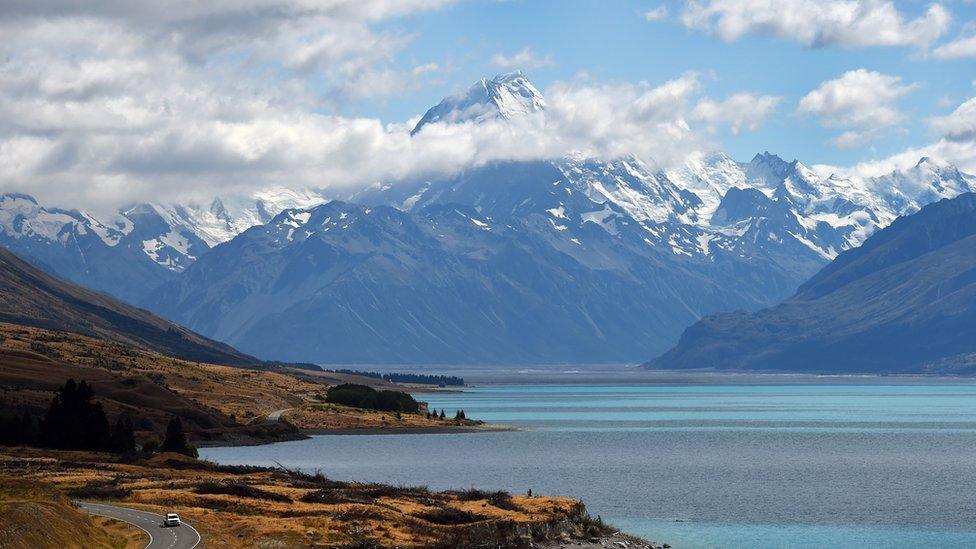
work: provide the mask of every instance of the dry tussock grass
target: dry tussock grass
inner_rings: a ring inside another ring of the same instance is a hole
[[[206,538],[208,547],[244,547],[260,541],[277,543],[281,547],[306,547],[310,545],[338,545],[370,542],[385,547],[429,547],[452,539],[465,529],[495,522],[541,523],[574,516],[579,509],[577,501],[564,498],[505,496],[489,492],[432,492],[423,487],[399,487],[331,481],[324,477],[287,471],[226,468],[198,461],[196,467],[167,468],[166,463],[187,462],[187,458],[161,454],[149,459],[125,464],[107,455],[71,452],[55,452],[18,448],[0,453],[0,475],[17,476],[36,483],[46,483],[63,490],[112,489],[124,505],[162,513],[174,510],[199,529]]]

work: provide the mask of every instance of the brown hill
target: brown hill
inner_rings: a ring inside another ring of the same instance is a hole
[[[48,484],[7,477],[0,479],[0,515],[3,519],[0,523],[0,549],[33,549],[45,547],[99,549],[124,549],[145,547],[148,537],[137,528],[99,517],[89,515],[76,508],[65,495]]]
[[[252,441],[268,438],[295,437],[294,429],[285,423],[260,422],[270,411],[298,406],[303,402],[302,394],[324,391],[323,385],[301,381],[285,374],[185,361],[138,348],[72,333],[0,323],[0,414],[29,409],[39,414],[47,407],[55,391],[69,378],[89,381],[112,421],[119,413],[126,413],[134,419],[140,436],[161,435],[169,417],[180,416],[193,441]]]
[[[52,276],[29,264],[8,250],[0,247],[0,321],[54,330],[73,332],[155,351],[168,355],[188,360],[240,366],[260,366],[259,360],[239,352],[228,345],[211,340],[141,309],[131,306],[109,296],[85,289]]]

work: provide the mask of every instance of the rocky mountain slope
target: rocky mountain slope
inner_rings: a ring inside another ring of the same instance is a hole
[[[229,242],[216,247],[190,267],[177,282],[159,291],[153,308],[192,327],[258,355],[317,362],[419,362],[436,363],[630,360],[645,350],[666,347],[679,328],[704,312],[763,301],[759,286],[730,287],[717,281],[730,280],[747,265],[718,253],[716,261],[705,261],[647,247],[641,227],[606,213],[603,225],[568,216],[557,225],[548,214],[527,214],[519,218],[494,218],[460,205],[431,205],[411,214],[387,206],[367,207],[334,202],[308,210],[286,210],[269,224],[250,229]],[[757,263],[751,274],[788,291],[787,276]]]
[[[844,253],[799,288],[796,295],[777,306],[754,313],[718,314],[704,319],[686,330],[677,346],[649,364],[658,368],[766,369],[815,372],[928,373],[973,373],[976,369],[976,194],[970,193],[924,207],[919,213],[899,219],[867,240],[862,246]]]
[[[312,191],[298,192],[285,189],[272,189],[247,198],[217,199],[206,205],[192,204],[169,205],[144,203],[125,208],[108,217],[76,209],[68,210],[41,205],[31,196],[20,194],[0,194],[0,244],[53,274],[89,288],[108,293],[130,302],[137,302],[161,284],[171,280],[211,247],[229,239],[251,226],[269,221],[276,214],[288,207],[310,206],[326,200]]]

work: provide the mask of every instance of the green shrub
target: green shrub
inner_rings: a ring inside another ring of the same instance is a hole
[[[434,524],[443,525],[458,525],[474,523],[484,519],[467,511],[446,507],[448,508],[441,508],[417,515],[420,518]]]
[[[143,453],[152,454],[158,451],[160,447],[161,443],[158,437],[153,436],[147,439],[143,442],[142,449]]]

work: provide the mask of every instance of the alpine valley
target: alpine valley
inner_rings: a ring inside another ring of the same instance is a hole
[[[576,156],[549,160],[493,163],[443,177],[385,182],[347,196],[326,191],[270,189],[251,197],[218,199],[208,204],[136,204],[110,216],[43,206],[27,195],[4,195],[0,201],[0,243],[47,270],[84,286],[113,294],[260,358],[321,363],[550,363],[638,362],[660,354],[675,344],[684,329],[708,314],[759,309],[780,302],[841,253],[858,246],[876,231],[930,203],[976,190],[976,178],[940,161],[923,157],[914,167],[873,179],[829,174],[765,152],[740,163],[719,152],[697,156],[676,169],[655,170],[632,156],[607,160]],[[521,72],[479,81],[465,93],[450,97],[428,111],[411,133],[420,135],[428,126],[546,115],[546,101]]]

